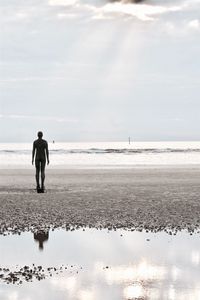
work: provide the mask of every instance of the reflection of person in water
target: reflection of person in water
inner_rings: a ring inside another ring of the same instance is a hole
[[[43,134],[40,130],[38,133],[38,139],[34,141],[33,145],[32,158],[32,165],[34,162],[34,156],[35,158],[36,176],[37,192],[44,192],[44,188],[45,172],[46,161],[47,159],[47,164],[49,164],[49,158],[48,143],[43,138],[42,140]],[[39,181],[39,180],[40,174],[41,172],[41,187]]]
[[[38,241],[39,243],[39,249],[42,250],[43,250],[43,243],[48,240],[49,236],[49,231],[43,231],[41,230],[35,233],[34,234],[34,240]]]

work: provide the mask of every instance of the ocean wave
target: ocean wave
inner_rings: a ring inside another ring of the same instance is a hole
[[[152,154],[173,153],[200,153],[200,148],[189,148],[185,149],[175,148],[145,148],[134,148],[136,149],[130,148],[120,148],[122,149],[116,148],[109,148],[105,149],[95,148],[91,148],[89,149],[54,149],[50,150],[50,154],[54,155],[58,155],[79,154],[123,154],[127,155],[142,154]],[[30,150],[15,150],[3,149],[5,150],[0,150],[0,155],[13,155],[30,155],[32,151]]]

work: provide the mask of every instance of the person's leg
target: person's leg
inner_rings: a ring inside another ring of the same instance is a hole
[[[45,168],[46,162],[47,161],[43,160],[41,162],[41,189],[44,190],[44,186],[45,176]]]
[[[35,174],[36,180],[37,189],[40,189],[39,179],[40,167],[40,162],[41,161],[37,160],[35,162],[36,172],[36,176]]]

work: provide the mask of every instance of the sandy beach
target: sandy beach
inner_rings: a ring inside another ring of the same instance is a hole
[[[67,230],[86,226],[98,228],[107,228],[111,229],[120,228],[135,230],[159,231],[164,230],[171,234],[179,230],[186,229],[191,232],[198,231],[200,226],[200,200],[199,202],[200,188],[199,182],[200,174],[200,168],[197,167],[181,168],[170,167],[166,168],[158,167],[160,168],[141,168],[114,170],[88,170],[84,169],[64,170],[55,170],[51,169],[47,170],[46,179],[46,194],[37,194],[35,190],[34,170],[1,170],[0,173],[0,233],[3,234],[10,232],[15,233],[29,230],[34,231],[38,229],[51,227],[54,228],[60,227],[68,229]]]

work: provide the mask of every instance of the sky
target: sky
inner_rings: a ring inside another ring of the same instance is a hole
[[[60,141],[127,141],[129,135],[133,140],[142,141],[154,140],[158,141],[169,140],[200,140],[200,8],[200,0],[148,0],[135,3],[126,1],[84,0],[0,0],[0,142],[29,142],[35,138],[37,131],[42,130],[46,139]]]

